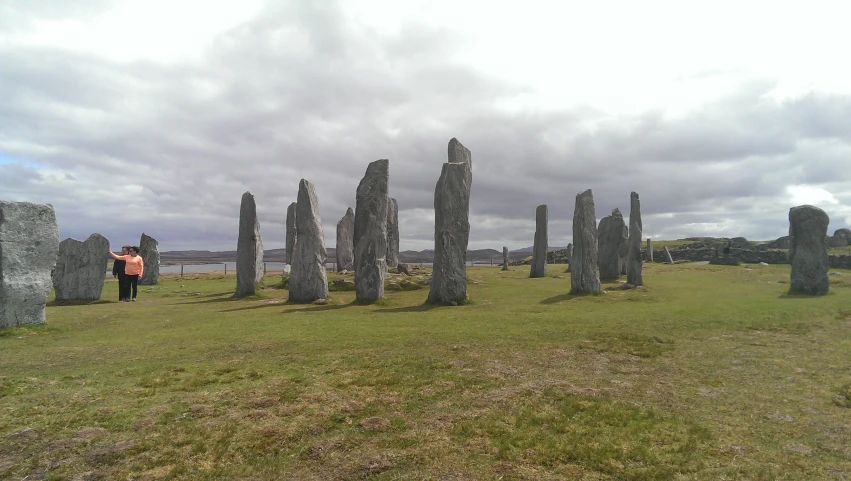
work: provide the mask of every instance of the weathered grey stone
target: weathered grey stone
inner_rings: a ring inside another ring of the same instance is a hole
[[[327,252],[325,247],[323,230],[315,190],[313,184],[305,179],[301,179],[299,186],[295,219],[295,242],[293,253],[291,274],[288,285],[289,293],[289,300],[296,302],[310,302],[327,297],[329,292],[325,265],[327,260]]]
[[[396,198],[390,198],[388,205],[387,228],[387,248],[386,263],[388,267],[397,266],[399,263],[399,239],[398,212],[398,204]]]
[[[536,209],[536,228],[533,246],[533,253],[530,271],[530,278],[546,277],[547,252],[548,248],[548,209],[546,205],[539,205]]]
[[[389,204],[388,190],[389,182],[389,162],[386,158],[369,163],[365,174],[357,189],[354,238],[354,252],[356,297],[359,302],[373,302],[384,297],[384,285],[387,273],[386,255],[388,250],[387,243],[387,224]]]
[[[839,229],[835,231],[834,236],[827,236],[828,247],[847,247],[851,242],[851,230],[847,229]]]
[[[40,324],[45,323],[45,304],[51,288],[51,272],[56,263],[59,244],[59,236],[54,209],[51,205],[0,201],[0,327]]]
[[[236,261],[236,290],[234,297],[238,298],[256,293],[257,283],[261,281],[263,276],[263,247],[259,222],[257,216],[254,196],[249,192],[245,192],[242,197],[240,210],[239,227]]]
[[[670,252],[668,248],[668,246],[664,246],[664,250],[666,255],[667,260],[666,263],[669,264],[673,264],[673,260]]]
[[[649,237],[646,241],[646,249],[649,263],[650,262],[654,262],[654,257],[652,241]]]
[[[565,272],[568,273],[571,271],[571,265],[573,257],[573,245],[572,243],[568,243],[566,247],[567,264],[568,266]]]
[[[158,283],[159,275],[160,253],[158,249],[158,241],[142,232],[139,245],[140,252],[137,254],[142,257],[144,264],[143,276],[139,280],[139,285],[154,285]]]
[[[643,227],[640,209],[640,201],[639,196],[636,192],[631,192],[630,201],[630,215],[628,239],[627,270],[627,284],[638,286],[642,286],[643,282],[641,246]],[[652,243],[650,239],[647,239],[648,249],[651,261],[652,259]]]
[[[625,223],[621,212],[617,208],[613,210],[611,215],[603,217],[600,221],[598,229],[598,243],[597,243],[599,271],[599,277],[601,281],[610,281],[619,279],[621,271],[620,250],[622,249],[621,245],[626,243],[623,238],[624,237]]]
[[[584,293],[599,293],[601,289],[600,282],[597,273],[597,230],[593,197],[591,189],[577,195],[573,220],[573,254],[571,258],[571,293],[579,294]]]
[[[354,235],[355,215],[352,208],[348,208],[342,219],[338,222],[336,233],[336,260],[338,272],[347,271],[352,271],[354,255],[353,251]]]
[[[433,265],[433,274],[428,298],[428,302],[455,305],[467,300],[466,255],[469,237],[469,207],[472,177],[472,164],[470,151],[453,138],[449,141],[448,152],[449,162],[443,164],[440,176],[436,184],[434,200],[435,212],[435,251]]]
[[[508,270],[509,270],[509,251],[508,249],[505,245],[503,248],[503,264],[502,269],[503,271]]]
[[[791,242],[791,238],[788,236],[782,236],[773,241],[772,241],[767,244],[768,248],[779,249],[789,249]]]
[[[286,224],[286,242],[285,251],[286,263],[292,265],[293,254],[296,238],[296,219],[297,203],[293,202],[287,207]]]
[[[403,274],[409,276],[411,275],[409,270],[407,264],[403,263],[398,263],[397,266],[397,271],[399,274]]]
[[[621,275],[626,275],[628,271],[628,258],[629,244],[628,239],[629,229],[625,224],[623,227],[622,234],[619,240],[617,251],[618,251],[619,266]]]
[[[804,205],[791,208],[789,214],[789,234],[791,238],[789,253],[789,258],[791,265],[791,273],[790,292],[812,295],[823,295],[829,292],[828,260],[827,246],[825,240],[829,219],[828,215],[822,210],[810,205]]]
[[[63,301],[94,301],[100,299],[102,292],[106,274],[108,262],[109,240],[100,234],[94,233],[85,241],[68,238],[59,243],[56,265],[53,271],[52,280],[56,300]]]

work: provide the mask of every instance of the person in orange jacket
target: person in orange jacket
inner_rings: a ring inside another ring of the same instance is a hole
[[[138,286],[138,282],[144,271],[144,262],[142,257],[138,255],[139,249],[136,245],[129,248],[129,255],[117,255],[110,250],[109,254],[113,259],[125,261],[125,272],[126,278],[125,283],[126,295],[123,300],[126,301],[136,301]],[[132,297],[129,296],[132,289]]]

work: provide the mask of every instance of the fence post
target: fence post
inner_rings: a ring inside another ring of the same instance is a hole
[[[225,263],[223,263],[224,267],[224,274],[227,275],[227,264]]]
[[[184,266],[185,265],[181,264],[181,271],[180,276],[183,277],[184,273]]]
[[[267,271],[267,264],[268,263],[264,262],[264,267],[263,274],[265,275]]]

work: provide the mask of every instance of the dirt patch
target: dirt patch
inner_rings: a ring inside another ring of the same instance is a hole
[[[101,446],[97,447],[88,453],[85,457],[87,462],[94,465],[108,464],[112,464],[129,451],[133,449],[137,444],[133,441],[121,441],[116,443]]]
[[[36,439],[40,436],[37,431],[31,428],[26,428],[22,430],[9,435],[6,437],[11,441],[19,442],[24,441],[31,441]]]
[[[370,430],[385,430],[390,427],[390,421],[384,418],[380,417],[371,417],[363,420],[361,424],[365,429]]]
[[[214,409],[211,405],[206,405],[196,404],[189,407],[189,411],[194,418],[198,418],[209,417],[214,415]]]
[[[76,440],[84,442],[88,442],[93,440],[107,433],[107,430],[102,428],[96,427],[83,427],[76,432],[73,437]]]
[[[256,398],[250,401],[250,405],[256,408],[267,408],[272,407],[280,403],[279,398],[271,397],[264,397],[260,398]]]

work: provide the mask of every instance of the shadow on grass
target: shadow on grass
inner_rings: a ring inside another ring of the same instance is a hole
[[[796,292],[792,292],[786,291],[777,298],[784,299],[818,299],[822,298],[826,296],[834,295],[836,293],[828,292],[824,294],[809,294]]]
[[[46,306],[56,307],[57,306],[80,306],[93,305],[106,304],[119,303],[124,301],[112,300],[101,299],[99,300],[54,300],[46,303]]]
[[[585,297],[591,294],[573,294],[567,293],[569,294],[563,294],[544,299],[539,302],[542,304],[554,304],[559,302],[573,300],[579,298]]]
[[[459,307],[457,306],[452,306],[437,304],[424,303],[419,305],[384,309],[381,309],[375,312],[387,314],[405,312],[423,312],[438,308],[445,307]]]

